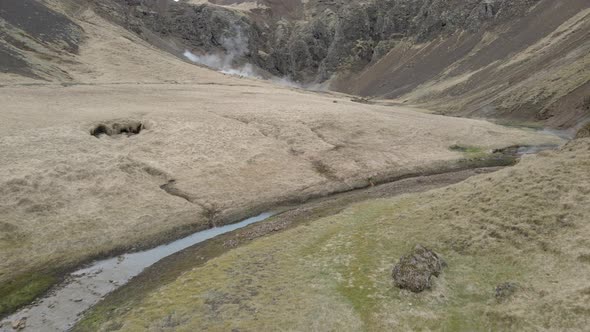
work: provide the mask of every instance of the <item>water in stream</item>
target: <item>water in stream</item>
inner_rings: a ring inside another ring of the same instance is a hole
[[[264,213],[234,224],[218,227],[195,233],[189,236],[165,245],[159,246],[149,250],[127,254],[95,262],[89,266],[72,273],[63,283],[50,291],[48,295],[35,304],[21,310],[5,319],[0,326],[0,332],[13,332],[12,323],[26,319],[24,323],[25,328],[19,331],[51,332],[56,331],[67,331],[80,319],[83,312],[97,303],[106,295],[124,284],[150,266],[168,256],[196,244],[212,238],[269,218],[274,213]]]

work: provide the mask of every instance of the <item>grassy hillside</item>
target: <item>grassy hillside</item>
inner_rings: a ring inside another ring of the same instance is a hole
[[[544,152],[537,156],[526,158],[518,165],[495,173],[478,176],[456,185],[424,193],[359,203],[338,214],[274,235],[263,238],[229,252],[184,274],[176,280],[152,292],[136,307],[123,306],[115,311],[115,318],[101,326],[101,330],[166,330],[187,331],[208,329],[216,331],[299,330],[375,331],[396,329],[464,331],[485,330],[584,330],[590,322],[590,288],[586,281],[590,271],[590,176],[590,138],[571,142],[557,152]],[[447,261],[448,265],[432,290],[417,294],[397,289],[393,284],[391,270],[395,262],[418,243],[433,248]]]

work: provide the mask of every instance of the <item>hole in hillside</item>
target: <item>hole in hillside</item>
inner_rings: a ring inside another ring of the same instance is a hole
[[[142,131],[145,127],[143,123],[139,121],[129,120],[119,120],[115,121],[111,121],[102,123],[96,125],[90,130],[90,134],[98,138],[99,138],[105,135],[108,136],[126,135],[127,137],[138,134]]]

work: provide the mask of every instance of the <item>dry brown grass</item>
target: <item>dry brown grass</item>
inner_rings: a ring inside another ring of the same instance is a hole
[[[516,144],[561,143],[559,139],[543,134],[502,127],[483,121],[441,117],[399,108],[354,103],[339,95],[322,94],[283,88],[253,80],[228,77],[181,61],[148,45],[133,34],[105,21],[90,10],[82,10],[74,19],[86,30],[87,38],[74,62],[59,63],[74,79],[74,83],[65,85],[35,82],[41,86],[32,86],[10,79],[0,90],[0,228],[0,284],[37,271],[47,273],[70,268],[85,260],[117,251],[152,245],[210,225],[212,214],[217,221],[230,222],[281,201],[300,199],[368,185],[368,178],[377,181],[409,173],[418,173],[464,158],[461,152],[448,150],[451,145],[474,146],[485,151]],[[146,127],[138,135],[98,138],[91,135],[93,128],[114,120],[140,122]],[[170,195],[161,187],[173,180],[175,195]]]
[[[119,316],[101,328],[128,331],[174,329],[179,331],[200,330],[336,330],[341,331],[424,330],[471,331],[495,330],[585,330],[590,322],[590,293],[587,283],[590,267],[587,258],[590,254],[590,225],[587,219],[590,213],[590,139],[573,141],[557,152],[543,152],[538,156],[525,158],[519,165],[496,173],[475,177],[459,184],[429,192],[357,204],[337,215],[260,240],[236,249],[189,272],[147,296],[138,307],[118,309]],[[392,264],[417,243],[427,245],[441,254],[449,265],[436,281],[433,290],[418,294],[396,289],[391,278]],[[519,284],[515,293],[503,299],[496,298],[496,287],[507,282]]]

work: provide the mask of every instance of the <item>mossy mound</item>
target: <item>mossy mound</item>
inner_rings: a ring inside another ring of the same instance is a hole
[[[590,137],[590,123],[588,123],[580,129],[578,131],[575,137],[577,139]]]
[[[392,274],[397,287],[410,290],[417,293],[432,288],[432,276],[438,277],[447,263],[433,251],[418,244],[413,251],[413,252],[401,258],[399,262],[394,266]]]

